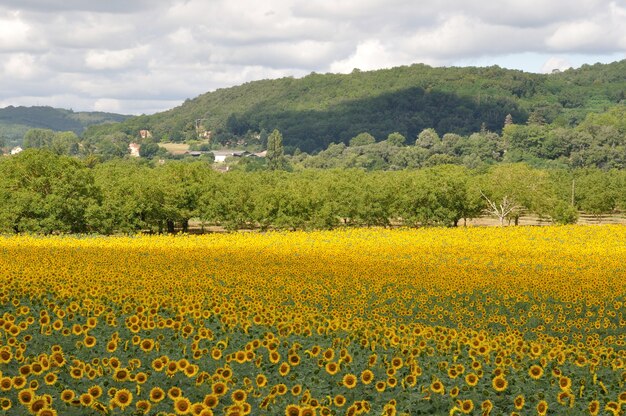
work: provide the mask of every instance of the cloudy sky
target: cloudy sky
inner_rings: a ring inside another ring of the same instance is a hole
[[[421,62],[435,66],[481,66],[496,65],[533,72],[545,72],[599,62],[610,62],[626,58],[626,0],[424,0],[163,0],[1,0],[0,5],[0,107],[11,105],[47,105],[78,110],[110,111],[131,114],[151,113],[173,107],[204,92],[253,80],[286,76],[300,77],[311,72],[349,72],[354,68],[369,70]]]

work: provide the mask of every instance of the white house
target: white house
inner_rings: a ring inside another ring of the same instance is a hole
[[[11,155],[15,155],[23,151],[23,149],[19,146],[12,148],[10,152]]]
[[[140,144],[136,143],[130,143],[128,147],[129,147],[130,155],[133,157],[140,157],[140,152],[139,154],[140,148]]]

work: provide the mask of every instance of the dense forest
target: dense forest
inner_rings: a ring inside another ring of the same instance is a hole
[[[36,128],[49,129],[57,132],[66,131],[70,131],[78,135],[82,134],[87,127],[98,124],[124,121],[130,116],[101,112],[73,112],[75,111],[42,106],[27,107],[19,106],[18,107],[10,106],[5,108],[0,108],[0,147],[4,145],[14,145],[21,144],[21,140],[28,130]]]
[[[198,134],[210,130],[214,141],[224,144],[247,138],[253,140],[277,128],[284,134],[286,151],[319,152],[332,143],[347,143],[360,132],[367,132],[381,141],[394,131],[412,139],[425,129],[432,128],[441,136],[447,133],[467,136],[485,129],[501,135],[506,116],[510,114],[515,123],[525,124],[530,120],[540,120],[544,123],[565,128],[577,126],[591,113],[607,111],[613,106],[623,103],[626,96],[626,60],[609,64],[584,65],[580,68],[549,74],[535,74],[496,67],[434,68],[421,64],[367,72],[356,70],[349,74],[311,74],[300,79],[288,78],[257,81],[200,95],[169,111],[131,118],[121,124],[91,127],[85,136],[94,138],[122,133],[135,136],[140,129],[149,129],[157,140],[178,142],[197,138]]]
[[[626,210],[626,170],[570,169],[534,169],[525,164],[501,164],[474,170],[454,165],[443,165],[417,170],[367,172],[361,169],[246,172],[237,170],[220,174],[204,161],[172,161],[165,164],[152,164],[145,160],[116,159],[90,167],[78,158],[53,154],[50,150],[28,149],[18,155],[0,159],[0,233],[118,233],[186,231],[192,218],[206,225],[215,224],[230,229],[252,228],[269,229],[322,229],[343,226],[455,226],[482,215],[490,215],[499,219],[502,224],[515,224],[521,215],[531,214],[559,223],[575,223],[580,211],[597,216]]]

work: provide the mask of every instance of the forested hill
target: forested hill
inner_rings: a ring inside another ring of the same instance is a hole
[[[589,112],[602,111],[625,100],[626,92],[626,60],[609,64],[585,65],[579,69],[549,74],[534,74],[494,67],[434,68],[421,64],[367,72],[356,70],[349,74],[311,74],[300,79],[288,78],[250,82],[240,86],[218,90],[198,96],[171,110],[153,115],[130,118],[122,126],[92,129],[90,135],[110,133],[117,129],[135,135],[139,129],[150,129],[156,138],[177,141],[195,137],[197,119],[200,126],[212,131],[217,139],[222,141],[235,136],[241,137],[250,132],[272,131],[275,127],[283,133],[285,146],[310,151],[325,149],[330,142],[345,142],[364,130],[382,141],[390,132],[399,132],[411,139],[425,128],[435,128],[439,134],[450,133],[467,134],[478,131],[483,127],[495,132],[500,132],[507,114],[511,114],[515,123],[523,123],[532,115],[547,122],[570,126],[577,125]]]
[[[0,108],[0,138],[10,139],[11,141],[20,140],[29,129],[36,128],[50,129],[54,131],[72,131],[80,135],[88,126],[110,122],[122,122],[130,116],[101,112],[75,112],[71,110],[60,109],[46,106],[20,107],[9,106],[5,108]]]

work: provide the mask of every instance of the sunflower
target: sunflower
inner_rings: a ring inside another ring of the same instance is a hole
[[[139,384],[143,384],[147,381],[148,377],[148,375],[144,372],[138,372],[135,376],[135,382]]]
[[[244,351],[237,351],[239,352],[235,353],[235,361],[240,364],[242,364],[246,362],[246,352]]]
[[[95,346],[97,341],[95,337],[91,335],[88,335],[84,338],[83,343],[87,348],[91,348]]]
[[[171,400],[175,400],[177,398],[182,396],[182,390],[178,387],[176,386],[174,386],[169,389],[168,390],[167,395]]]
[[[481,404],[481,409],[483,412],[483,414],[489,414],[493,409],[493,402],[490,400],[484,400]]]
[[[394,369],[398,370],[399,369],[403,366],[403,361],[401,357],[394,357],[391,361],[391,365]]]
[[[353,374],[345,374],[342,379],[342,383],[346,388],[351,389],[356,387],[357,383],[357,377]]]
[[[339,371],[340,367],[338,363],[334,362],[330,362],[325,365],[326,372],[330,375],[336,375]]]
[[[228,388],[224,382],[218,382],[212,385],[212,392],[218,396],[221,396],[225,394],[228,390]]]
[[[153,360],[151,365],[154,370],[158,372],[162,371],[165,366],[165,365],[161,360],[157,358],[158,359]]]
[[[594,400],[590,402],[588,406],[588,410],[590,414],[590,416],[596,416],[599,414],[600,410],[600,404],[598,400]]]
[[[572,394],[567,391],[562,391],[557,394],[557,402],[562,405],[565,406],[569,404],[570,400],[572,400]]]
[[[285,409],[285,416],[299,416],[300,414],[300,407],[296,405],[290,404],[292,405],[288,405]]]
[[[621,414],[620,409],[621,407],[619,403],[614,401],[608,401],[604,409],[610,412],[615,416],[620,416]]]
[[[372,371],[368,369],[366,369],[361,373],[361,377],[360,377],[363,384],[368,385],[374,380],[374,375]]]
[[[10,399],[6,398],[0,398],[0,410],[6,411],[7,410],[11,409],[12,405],[12,403]]]
[[[88,393],[95,399],[97,399],[102,396],[103,390],[101,389],[103,388],[98,385],[94,385],[88,389]]]
[[[174,409],[176,414],[179,415],[184,415],[188,414],[191,410],[191,403],[189,399],[181,396],[182,397],[176,397],[174,400]]]
[[[37,397],[29,404],[28,408],[29,408],[31,413],[36,414],[40,411],[48,407],[49,405],[45,398],[41,397]]]
[[[514,407],[518,410],[520,410],[523,408],[525,403],[525,399],[524,395],[520,394],[521,395],[516,396],[513,402],[514,403]]]
[[[130,373],[127,369],[123,368],[119,369],[117,369],[114,374],[113,377],[114,380],[120,382],[126,381],[130,379]]]
[[[316,413],[315,412],[314,407],[310,406],[306,406],[300,409],[300,416],[315,416]]]
[[[213,394],[209,394],[204,397],[204,398],[202,403],[207,407],[211,409],[215,408],[218,404],[219,403],[219,399],[217,395]]]
[[[147,352],[151,352],[154,347],[154,341],[151,339],[144,339],[139,344],[142,351]]]
[[[299,365],[301,360],[299,355],[295,354],[291,354],[293,355],[289,355],[288,359],[289,363],[289,365],[294,366],[295,366]]]
[[[199,402],[200,403],[196,403],[192,404],[190,411],[190,415],[191,414],[195,416],[199,415],[206,407],[205,406],[203,403]]]
[[[19,391],[18,395],[18,399],[21,404],[26,405],[32,402],[35,398],[35,394],[33,390],[29,388]]]
[[[67,403],[69,403],[73,400],[75,396],[75,392],[74,391],[69,389],[66,389],[62,391],[60,396],[61,400]]]
[[[196,365],[191,364],[186,367],[185,367],[184,371],[183,371],[186,376],[190,378],[194,377],[198,372],[199,371],[199,367]]]
[[[121,408],[123,411],[127,407],[132,403],[133,395],[129,390],[125,389],[117,390],[113,399],[112,402],[115,406]]]
[[[281,383],[276,386],[276,391],[278,395],[282,395],[286,394],[288,390],[286,385],[282,383]]]
[[[148,400],[140,400],[136,402],[136,408],[138,412],[145,415],[149,413],[151,409],[152,405],[151,404]]]
[[[232,402],[239,403],[246,401],[247,395],[245,391],[241,389],[236,389],[238,390],[233,391],[231,395]]]
[[[217,360],[221,359],[222,355],[222,351],[218,348],[213,348],[211,351],[211,357],[215,360]]]
[[[149,395],[151,401],[157,403],[161,401],[165,398],[165,393],[163,389],[157,386],[158,387],[153,387],[150,392]]]
[[[476,374],[472,373],[468,373],[465,377],[465,380],[468,385],[472,387],[477,385],[479,380],[478,376]]]
[[[508,382],[504,377],[500,375],[501,376],[496,376],[492,381],[492,385],[494,389],[498,392],[502,392],[506,390],[508,386]]]
[[[443,383],[442,383],[438,380],[436,380],[431,383],[430,388],[433,393],[440,394],[444,394],[445,390]]]
[[[568,377],[563,376],[559,378],[559,387],[564,391],[569,391],[571,387],[572,383],[570,378]]]
[[[536,380],[540,379],[543,375],[544,371],[542,367],[538,365],[535,364],[530,367],[528,371],[529,376],[533,379]]]
[[[4,377],[0,378],[0,390],[4,391],[8,391],[11,390],[13,383],[12,384],[12,379],[9,377]]]
[[[92,396],[88,393],[84,393],[79,396],[79,401],[82,406],[87,407],[91,406],[92,405],[94,401],[94,397]]]
[[[279,374],[282,376],[286,376],[290,371],[290,367],[288,363],[284,362],[280,364],[279,370]]]
[[[263,374],[258,374],[255,379],[255,381],[258,387],[262,387],[266,386],[268,381],[266,376]]]
[[[545,416],[547,413],[548,409],[548,405],[546,401],[544,400],[540,400],[542,401],[539,401],[536,407],[536,408],[538,415],[543,416]]]
[[[338,407],[342,407],[345,405],[346,401],[346,397],[340,394],[338,395],[336,395],[333,400],[334,405]]]
[[[295,384],[297,385],[292,386],[291,390],[291,394],[294,396],[297,396],[301,394],[302,392],[302,386],[299,384]]]
[[[460,403],[460,408],[462,412],[463,413],[467,414],[471,413],[474,408],[474,404],[472,400],[470,399],[466,400],[465,400]]]
[[[54,373],[48,373],[44,376],[44,380],[45,384],[50,386],[55,384],[57,381],[57,375]]]
[[[27,377],[31,374],[31,366],[27,364],[20,367],[19,370],[20,375]]]

